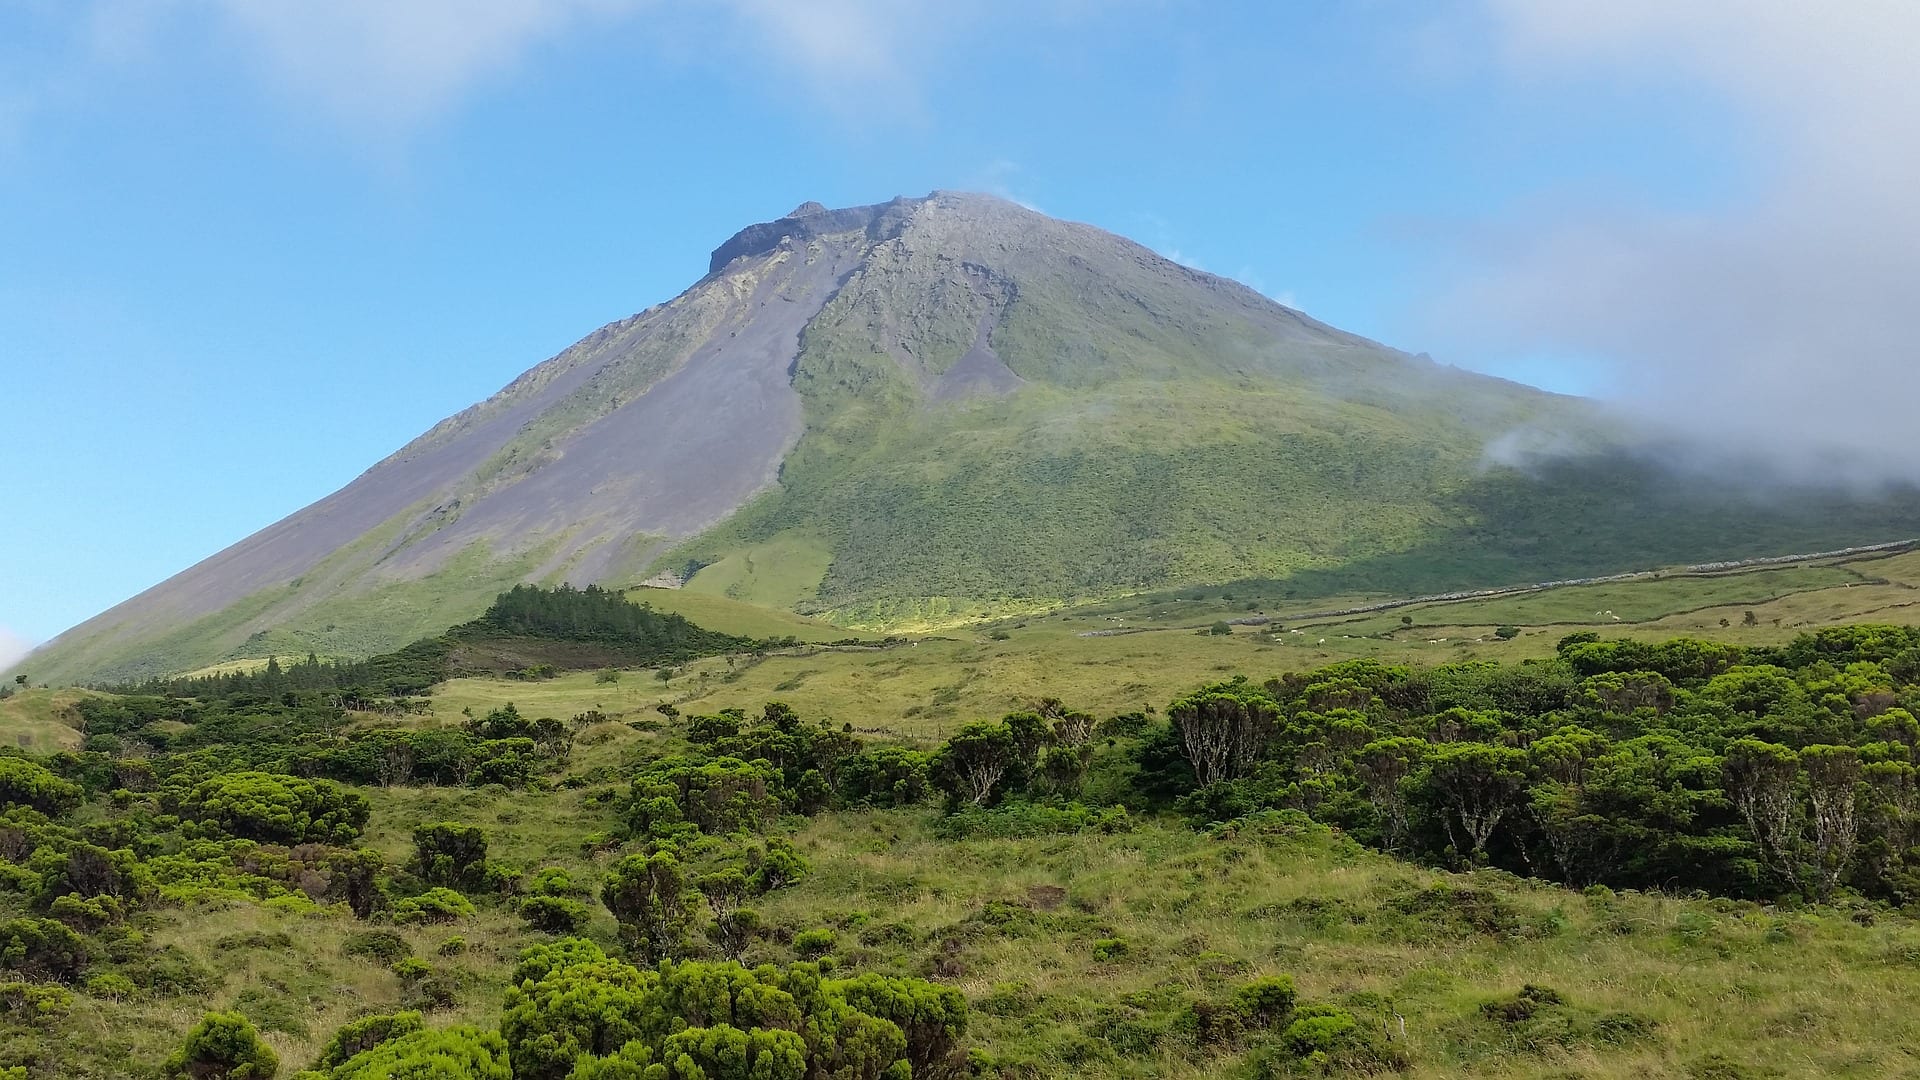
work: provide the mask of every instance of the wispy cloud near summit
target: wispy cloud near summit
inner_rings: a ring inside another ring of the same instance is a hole
[[[6,671],[28,655],[36,645],[32,641],[0,625],[0,671]]]
[[[1442,303],[1440,321],[1470,345],[1604,356],[1614,367],[1621,402],[1635,414],[1729,456],[1763,460],[1788,473],[1830,477],[1837,467],[1859,481],[1920,480],[1920,445],[1889,435],[1905,430],[1920,392],[1920,357],[1911,320],[1920,285],[1920,192],[1920,70],[1910,52],[1920,37],[1920,7],[1901,0],[1864,0],[1843,5],[1717,0],[1679,5],[1650,0],[1490,0],[1505,32],[1506,60],[1527,78],[1591,77],[1665,84],[1677,79],[1727,103],[1747,127],[1754,187],[1710,210],[1680,213],[1567,198],[1490,225],[1468,238],[1464,283]]]

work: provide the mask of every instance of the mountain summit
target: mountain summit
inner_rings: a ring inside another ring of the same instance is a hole
[[[746,227],[714,250],[707,274],[675,299],[599,329],[482,402],[440,423],[339,491],[64,634],[31,660],[36,679],[120,679],[265,653],[369,654],[474,616],[505,586],[521,581],[621,584],[658,579],[865,626],[933,625],[1079,599],[1254,576],[1295,582],[1300,589],[1466,585],[1627,566],[1664,554],[1724,555],[1718,534],[1588,528],[1565,544],[1546,535],[1609,499],[1611,510],[1644,511],[1642,487],[1616,470],[1570,483],[1487,465],[1488,439],[1514,429],[1590,430],[1585,404],[1407,355],[1316,321],[1229,280],[1180,265],[1123,238],[982,195],[942,193],[841,210],[808,201],[783,218]],[[1814,527],[1820,539],[1885,539],[1890,523]],[[1751,542],[1799,540],[1775,530]]]

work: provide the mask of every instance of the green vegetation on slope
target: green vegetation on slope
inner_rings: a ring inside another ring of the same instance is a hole
[[[802,1075],[847,1047],[792,1019],[825,1008],[860,1031],[873,1077],[905,1059],[916,1076],[1566,1076],[1894,1075],[1905,1069],[1920,930],[1905,911],[1913,809],[1893,798],[1913,769],[1920,631],[1862,625],[1747,648],[1697,641],[1569,640],[1546,662],[1400,669],[1370,661],[1207,687],[1157,710],[1097,718],[1049,700],[919,749],[872,741],[773,703],[752,712],[549,719],[500,704],[448,724],[409,708],[349,715],[324,691],[180,698],[89,695],[72,704],[88,740],[80,753],[0,756],[0,933],[9,937],[0,1062],[39,1077],[145,1076],[250,1060],[364,1080],[456,1054],[480,1075],[593,1077],[685,1055],[708,1075]],[[1464,870],[1452,874],[1367,850],[1369,844]],[[1721,899],[1676,899],[1645,888],[1705,888]],[[1596,883],[1579,894],[1516,873]],[[1855,816],[1850,842],[1832,830],[1839,807]],[[1207,731],[1253,740],[1213,753]]]
[[[627,599],[661,611],[679,615],[702,627],[738,637],[769,641],[791,638],[801,642],[823,643],[873,639],[874,635],[864,634],[774,608],[770,608],[694,590],[642,587],[626,591]]]
[[[229,666],[202,674],[148,680],[122,687],[125,692],[182,696],[272,695],[288,691],[320,690],[341,691],[349,702],[421,694],[455,674],[493,673],[519,679],[550,678],[563,671],[609,666],[683,662],[719,653],[767,647],[762,643],[706,629],[675,613],[661,613],[607,589],[517,585],[498,596],[481,617],[448,629],[445,633],[363,661],[320,660],[314,655],[284,667],[273,657],[262,666]]]

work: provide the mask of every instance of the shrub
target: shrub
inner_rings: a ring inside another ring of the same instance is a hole
[[[792,945],[795,951],[804,957],[813,958],[818,957],[832,950],[835,943],[835,933],[829,928],[815,928],[800,932],[793,937]]]
[[[314,1069],[320,1071],[330,1070],[344,1064],[350,1059],[378,1045],[420,1030],[424,1027],[421,1014],[416,1012],[400,1012],[392,1014],[375,1014],[350,1022],[337,1031],[323,1049]]]
[[[413,1009],[424,1011],[439,1011],[453,1008],[459,1004],[459,994],[464,981],[457,974],[443,971],[428,974],[412,982],[409,993],[405,999],[407,1006]]]
[[[441,943],[437,950],[438,954],[442,956],[454,956],[465,952],[469,945],[464,937],[456,935],[449,937]]]
[[[1297,995],[1293,980],[1286,975],[1258,979],[1242,987],[1235,995],[1236,1003],[1253,1025],[1269,1028],[1278,1027],[1285,1023],[1294,1011]]]
[[[57,814],[76,807],[84,798],[84,790],[79,784],[63,779],[41,765],[21,758],[0,757],[0,804],[11,806],[29,806],[44,813]]]
[[[1123,939],[1113,938],[1095,940],[1092,949],[1092,954],[1095,960],[1102,963],[1115,962],[1124,958],[1130,953],[1130,945]]]
[[[189,1033],[183,1045],[168,1058],[161,1070],[164,1076],[186,1080],[266,1080],[276,1074],[279,1063],[277,1055],[261,1041],[252,1024],[238,1013],[208,1013]]]
[[[762,762],[750,763],[726,756],[696,763],[676,762],[659,764],[633,781],[627,815],[629,827],[637,835],[666,840],[694,830],[717,835],[740,831],[756,831],[782,809],[773,791],[780,784],[780,774]]]
[[[65,988],[55,985],[20,982],[0,982],[0,1014],[29,1020],[54,1019],[68,1015],[74,1003],[74,994]],[[119,978],[126,986],[129,996],[133,989],[131,983],[119,976],[96,976],[94,981],[104,978]]]
[[[611,869],[601,889],[600,898],[618,924],[622,941],[631,952],[653,961],[677,955],[694,918],[694,905],[699,903],[699,894],[688,887],[681,865],[672,852],[664,851],[651,855],[629,855]]]
[[[322,780],[312,780],[264,772],[235,772],[205,780],[176,802],[179,815],[237,837],[275,843],[351,843],[368,821],[369,804],[363,795]]]
[[[342,953],[349,956],[365,957],[389,964],[412,954],[412,948],[401,935],[389,930],[370,930],[352,933],[346,936],[341,947]]]
[[[499,1033],[467,1027],[458,1027],[441,1030],[417,1030],[379,1042],[333,1069],[330,1080],[441,1080],[455,1076],[467,1080],[513,1080],[507,1045]]]
[[[1307,1005],[1299,1008],[1295,1014],[1295,1019],[1283,1030],[1282,1039],[1288,1050],[1300,1057],[1306,1057],[1316,1053],[1331,1054],[1357,1034],[1359,1025],[1351,1013],[1338,1007],[1329,1005]]]
[[[1542,1009],[1564,1005],[1566,1000],[1560,993],[1550,988],[1528,984],[1512,997],[1482,1003],[1481,1013],[1489,1019],[1506,1024],[1516,1024],[1530,1019]]]
[[[107,972],[94,975],[88,978],[85,984],[86,992],[93,996],[115,1000],[126,1000],[135,996],[139,989],[129,977],[118,973]]]
[[[1518,636],[1521,632],[1518,627],[1510,625],[1502,625],[1496,629],[1494,633],[1496,638],[1503,641],[1512,639]]]
[[[390,970],[405,983],[416,983],[431,974],[432,968],[425,961],[415,957],[406,957],[392,963]]]
[[[968,1025],[967,999],[956,989],[923,980],[870,973],[822,985],[825,990],[838,993],[851,1008],[897,1025],[906,1040],[904,1055],[914,1078],[935,1078],[966,1075],[966,1058],[960,1044]]]
[[[25,917],[12,919],[0,924],[0,967],[19,972],[31,978],[68,981],[79,975],[91,959],[85,940],[69,927],[55,920]]]
[[[513,896],[522,891],[525,875],[522,870],[494,861],[488,861],[483,864],[484,868],[480,876],[485,891],[502,896]]]
[[[588,891],[585,887],[576,884],[565,869],[558,867],[546,867],[537,872],[525,884],[526,891],[532,895],[561,897],[580,896],[586,895]]]
[[[415,855],[408,868],[429,885],[478,887],[484,880],[488,846],[484,833],[476,827],[453,822],[418,825],[414,830]]]
[[[765,846],[750,853],[748,871],[749,886],[755,895],[762,895],[794,884],[806,876],[810,868],[804,857],[795,849],[791,842],[783,838],[770,838]]]
[[[823,979],[816,964],[746,969],[737,964],[667,963],[646,971],[615,961],[593,958],[591,945],[562,942],[540,957],[542,976],[524,979],[508,989],[501,1022],[516,1080],[558,1080],[565,1077],[605,1080],[677,1076],[798,1078],[805,1076],[912,1077],[935,1080],[965,1075],[965,1060],[957,1044],[966,1024],[966,1000],[953,988],[871,974],[849,980]]]
[[[929,792],[928,759],[924,753],[892,747],[878,747],[853,755],[841,763],[836,789],[846,805],[868,805],[882,807],[913,805],[924,800]]]
[[[580,938],[567,938],[555,942],[532,946],[522,951],[510,981],[515,985],[529,981],[541,981],[554,972],[568,967],[606,962],[609,958],[599,946],[588,940]]]
[[[473,904],[458,892],[442,887],[435,887],[422,894],[395,902],[392,919],[397,923],[412,923],[417,922],[442,923],[472,916],[476,912]]]
[[[588,922],[588,911],[584,903],[566,896],[535,895],[524,900],[519,909],[521,917],[537,932],[559,935],[569,935],[579,932]]]

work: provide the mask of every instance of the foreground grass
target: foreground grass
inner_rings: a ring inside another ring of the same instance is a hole
[[[956,841],[937,838],[933,809],[832,814],[793,825],[813,873],[761,903],[771,929],[746,960],[788,962],[795,932],[831,928],[836,968],[931,976],[961,988],[973,1006],[971,1041],[1012,1076],[1219,1077],[1254,1075],[1238,1046],[1197,1047],[1165,1022],[1178,1002],[1219,997],[1260,974],[1291,974],[1305,1000],[1341,1002],[1381,1032],[1413,1077],[1883,1077],[1920,1075],[1920,1018],[1909,1005],[1920,984],[1920,925],[1892,914],[1863,925],[1841,912],[1787,912],[1743,904],[1634,894],[1589,896],[1500,874],[1450,875],[1401,863],[1310,825],[1209,833],[1149,820],[1122,834]],[[346,956],[342,947],[366,925],[335,909],[301,915],[241,902],[160,912],[145,919],[155,949],[175,948],[213,975],[204,996],[133,1001],[88,998],[54,1029],[1,1022],[0,1052],[69,1077],[145,1076],[207,1007],[236,1008],[254,1018],[291,1072],[313,1058],[334,1028],[357,1015],[417,1004],[408,985],[378,962]],[[607,824],[612,813],[589,788],[533,794],[419,789],[376,789],[372,844],[401,859],[413,824],[452,817],[484,826],[495,858],[528,868],[559,864],[592,881],[618,852],[587,853],[581,841]],[[459,991],[431,1022],[495,1023],[506,971],[518,949],[538,939],[496,901],[454,925],[392,928]],[[1481,1005],[1511,998],[1525,985],[1550,987],[1565,999],[1549,1019],[1517,1024],[1488,1017]],[[612,948],[613,924],[597,906],[589,934]],[[443,956],[441,943],[457,935],[466,948]]]

